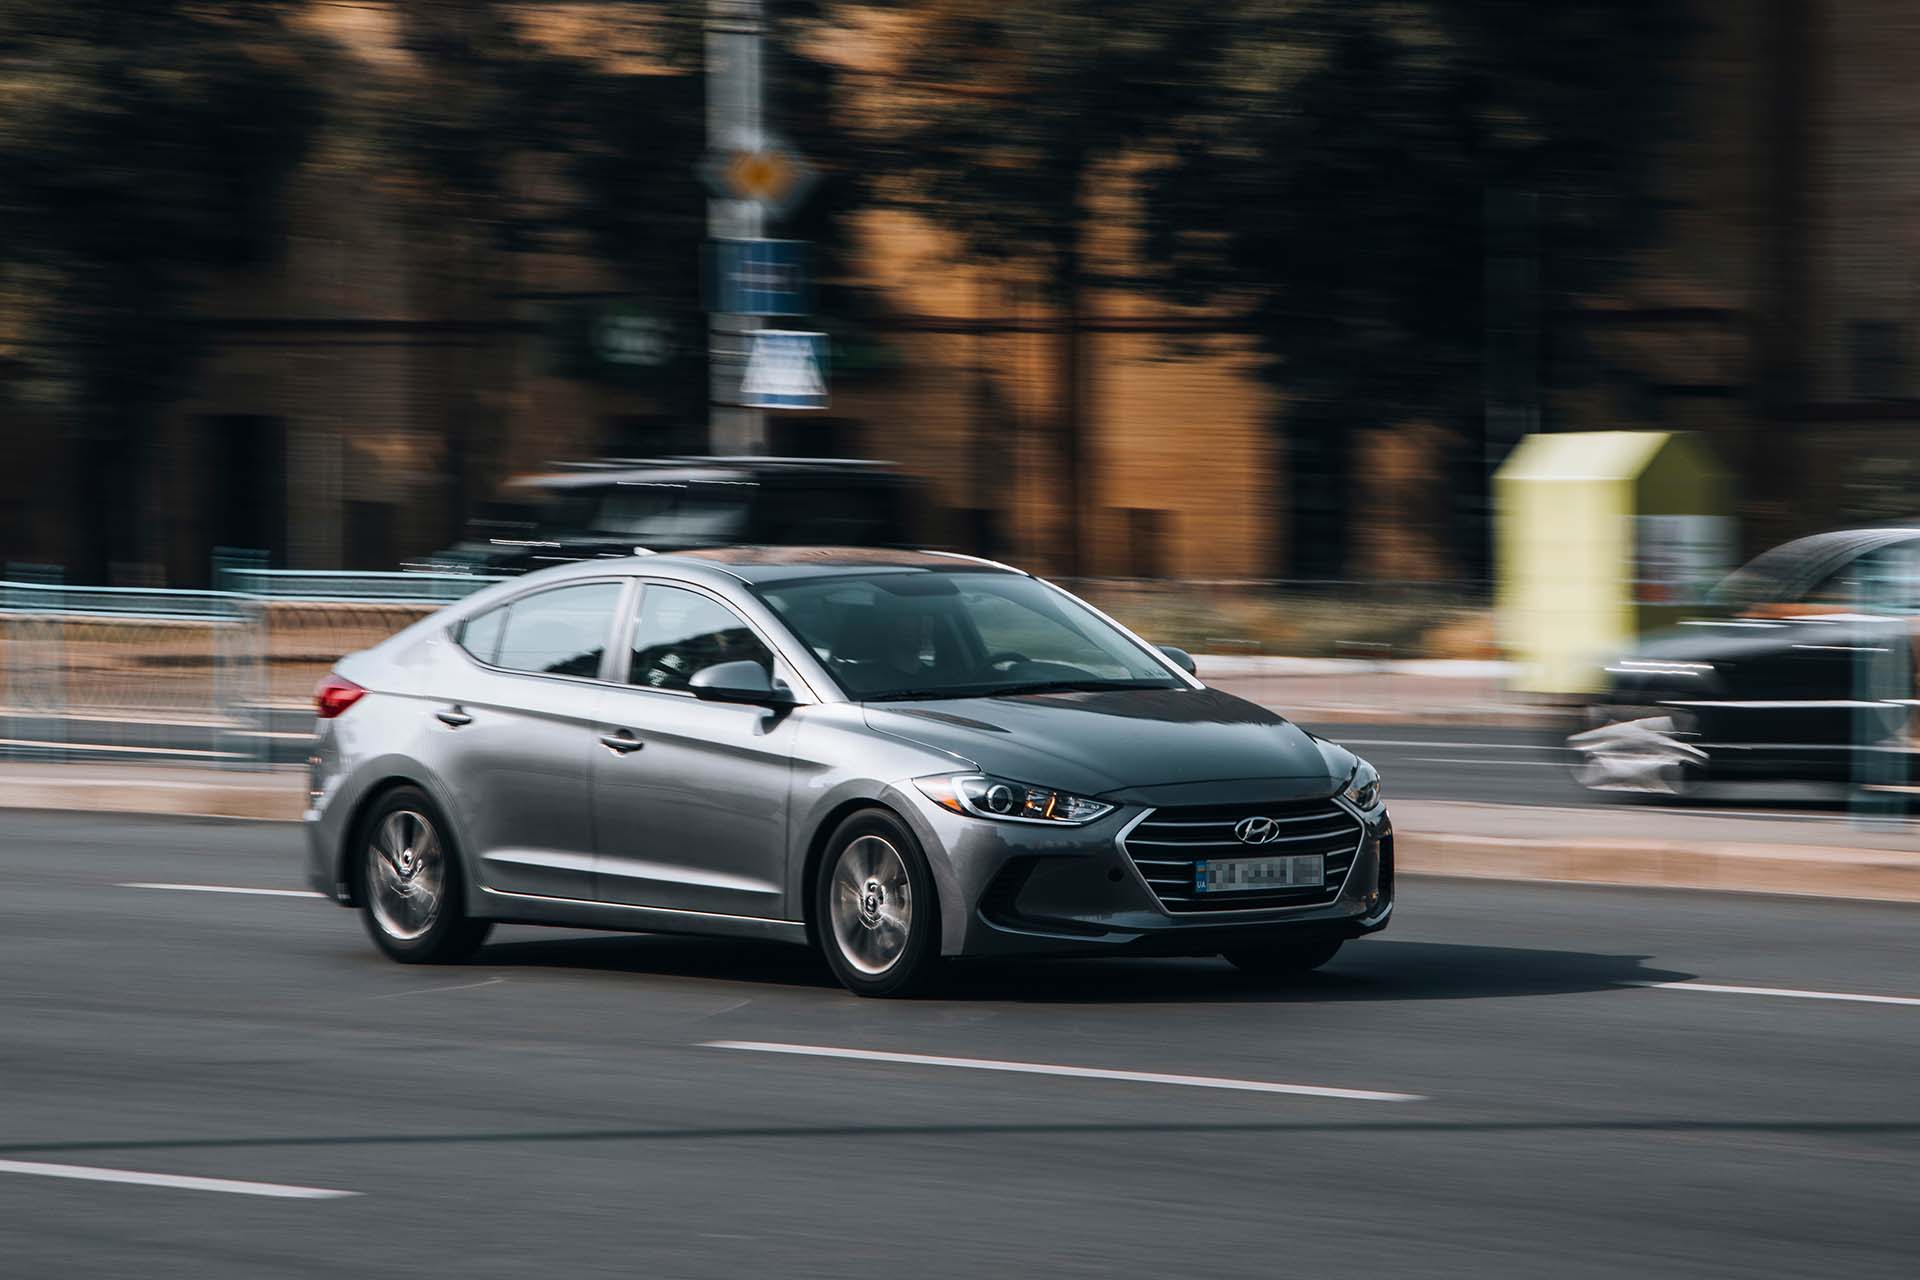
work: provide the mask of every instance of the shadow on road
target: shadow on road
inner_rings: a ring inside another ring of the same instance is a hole
[[[739,981],[786,986],[837,989],[837,984],[823,959],[814,950],[779,943],[652,934],[612,934],[589,936],[570,934],[524,941],[496,942],[485,947],[472,964],[492,967],[519,966]]]
[[[1253,979],[1215,958],[1127,958],[970,961],[952,966],[935,998],[1033,1003],[1225,1002],[1329,1002],[1488,999],[1577,993],[1693,978],[1694,974],[1645,967],[1646,956],[1374,939],[1349,944],[1323,971],[1282,983]],[[684,977],[831,989],[837,984],[816,953],[789,945],[651,935],[612,935],[501,943],[486,948],[479,963]]]

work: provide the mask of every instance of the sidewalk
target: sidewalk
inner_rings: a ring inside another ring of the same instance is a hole
[[[1843,817],[1819,816],[1768,818],[1618,805],[1578,808],[1468,803],[1438,800],[1400,800],[1393,804],[1398,871],[1417,874],[1519,880],[1710,889],[1920,902],[1920,825],[1898,824],[1860,830]],[[304,770],[286,768],[253,772],[170,766],[40,764],[0,763],[0,808],[204,815],[286,821],[298,820],[305,805]]]

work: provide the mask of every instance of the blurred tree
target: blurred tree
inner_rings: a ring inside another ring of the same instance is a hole
[[[1069,514],[1062,560],[1068,572],[1083,572],[1087,481],[1085,311],[1089,293],[1104,278],[1090,251],[1095,223],[1126,217],[1124,202],[1101,198],[1126,190],[1126,178],[1113,170],[1203,103],[1201,73],[1219,64],[1218,41],[1232,29],[1205,6],[1172,4],[1165,0],[1056,0],[1012,5],[1001,0],[910,0],[851,7],[878,33],[884,53],[870,64],[842,67],[874,105],[864,129],[866,185],[876,200],[913,210],[958,236],[969,257],[1003,263],[1011,275],[1030,277],[1059,314],[1056,361],[1063,504]]]
[[[1671,69],[1690,30],[1683,6],[1649,0],[1237,0],[1218,12],[1236,28],[1205,72],[1205,104],[1182,120],[1143,183],[1157,286],[1179,300],[1243,307],[1265,356],[1268,376],[1287,395],[1297,573],[1342,573],[1348,525],[1341,507],[1356,431],[1424,419],[1449,426],[1462,444],[1452,479],[1465,509],[1460,550],[1471,564],[1485,551],[1483,421],[1489,399],[1543,397],[1547,388],[1528,385],[1534,368],[1569,377],[1580,329],[1567,321],[1582,300],[1621,282],[1659,211],[1652,185],[1657,146],[1674,128]]]
[[[0,210],[0,330],[12,340],[15,393],[67,417],[82,444],[73,501],[75,573],[101,575],[110,563],[156,559],[142,504],[150,427],[187,380],[205,346],[187,311],[210,270],[269,262],[280,241],[280,190],[321,114],[321,101],[303,74],[316,49],[288,25],[289,4],[199,4],[185,0],[139,0],[97,7],[57,0],[5,0],[0,12]]]
[[[2,0],[0,9],[0,240],[0,341],[12,346],[15,394],[53,408],[86,448],[77,468],[73,572],[95,578],[112,563],[155,560],[143,499],[150,430],[169,400],[187,384],[205,344],[187,309],[212,270],[268,262],[281,243],[281,189],[321,115],[321,100],[305,74],[316,50],[287,21],[294,4],[211,5],[187,0],[125,0],[109,5],[76,4],[68,0]]]
[[[705,151],[704,4],[699,0],[635,0],[631,3],[545,7],[504,0],[421,0],[403,9],[405,45],[424,67],[386,117],[389,140],[424,179],[421,194],[429,215],[451,229],[511,253],[584,251],[594,254],[634,298],[669,320],[690,345],[664,386],[665,409],[704,426],[707,386],[702,268],[708,196],[700,170]],[[828,27],[820,0],[767,0],[767,117],[771,128],[793,141],[827,177],[788,223],[768,232],[811,241],[816,308],[845,317],[855,307],[838,288],[855,189],[835,180],[855,147],[831,103],[832,79],[821,66],[819,40]],[[512,262],[478,254],[475,268],[509,275]]]

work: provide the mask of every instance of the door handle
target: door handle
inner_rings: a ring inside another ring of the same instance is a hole
[[[456,728],[471,724],[473,717],[456,706],[435,712],[435,718],[449,727]]]
[[[600,736],[599,741],[617,754],[624,755],[641,749],[646,744],[629,732],[624,730],[616,734],[604,734]]]

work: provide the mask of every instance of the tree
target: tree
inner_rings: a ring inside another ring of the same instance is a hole
[[[590,251],[621,283],[690,340],[661,393],[671,414],[703,419],[708,398],[703,265],[708,194],[700,171],[706,150],[703,34],[708,7],[699,0],[659,0],[609,5],[568,15],[502,0],[424,0],[404,11],[406,43],[426,72],[408,83],[387,119],[396,158],[424,177],[422,200],[428,214],[510,253]],[[854,189],[833,179],[854,149],[831,104],[831,79],[819,65],[818,41],[828,24],[820,0],[769,0],[767,6],[768,118],[829,175],[789,225],[769,232],[812,241],[818,305],[832,312],[852,309],[844,292],[834,288],[845,253]]]
[[[870,106],[873,118],[866,129],[868,188],[875,200],[914,210],[958,237],[966,254],[1032,276],[1056,311],[1062,491],[1068,515],[1063,567],[1075,573],[1085,570],[1084,523],[1086,507],[1085,309],[1088,293],[1103,277],[1087,250],[1092,221],[1117,214],[1096,204],[1094,186],[1101,176],[1160,137],[1197,104],[1198,71],[1214,64],[1223,27],[1204,6],[1170,4],[1163,0],[1059,0],[1019,5],[996,0],[928,0],[902,6],[889,27],[892,55],[876,67],[845,69],[842,76]],[[868,7],[869,21],[894,5]]]
[[[85,447],[75,499],[75,572],[97,576],[112,562],[151,559],[151,530],[142,515],[148,433],[170,398],[186,384],[205,345],[187,310],[211,271],[267,262],[281,242],[281,189],[320,117],[323,103],[306,76],[317,51],[288,24],[288,3],[215,6],[180,0],[132,0],[112,5],[72,4],[62,0],[9,0],[0,6],[0,95],[8,104],[0,132],[0,330],[12,335],[18,393],[53,408]]]
[[[1320,509],[1322,521],[1295,524],[1299,550],[1331,552],[1307,571],[1342,571],[1340,489],[1357,429],[1424,419],[1452,427],[1465,445],[1456,481],[1483,493],[1480,443],[1489,384],[1489,327],[1500,328],[1500,291],[1488,296],[1490,257],[1517,256],[1538,278],[1505,294],[1522,312],[1537,307],[1539,323],[1512,354],[1570,378],[1580,301],[1621,281],[1659,212],[1651,187],[1656,144],[1672,126],[1671,64],[1683,47],[1688,24],[1668,0],[1245,0],[1228,6],[1234,32],[1205,71],[1205,104],[1185,119],[1143,184],[1158,288],[1180,301],[1226,302],[1244,311],[1261,345],[1267,377],[1288,397],[1296,511]],[[1484,527],[1469,529],[1468,553],[1483,548]]]

